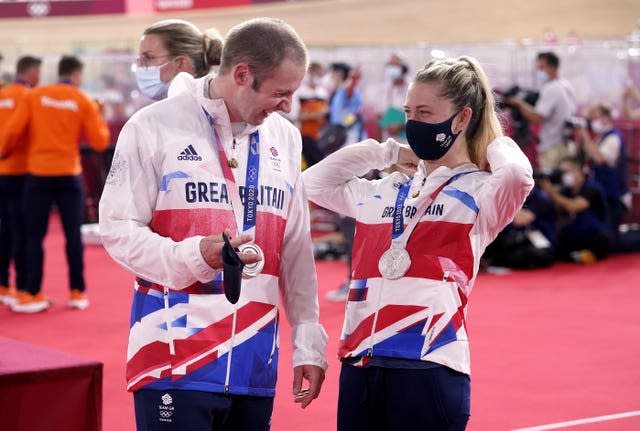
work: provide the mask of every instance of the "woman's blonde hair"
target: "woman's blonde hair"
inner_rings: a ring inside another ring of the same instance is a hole
[[[220,65],[223,44],[223,40],[217,30],[211,28],[202,33],[195,25],[187,21],[176,19],[167,19],[155,23],[143,31],[144,35],[154,34],[158,35],[162,38],[164,46],[172,57],[183,56],[187,56],[191,58],[194,66],[194,71],[193,76],[197,78],[207,75],[212,67]]]
[[[479,166],[485,159],[487,146],[496,138],[503,135],[503,130],[495,110],[495,99],[483,69],[475,58],[468,56],[463,56],[456,58],[431,60],[417,73],[414,79],[414,83],[440,83],[440,96],[451,101],[457,112],[467,106],[472,109],[472,116],[465,134],[469,154],[472,162]]]

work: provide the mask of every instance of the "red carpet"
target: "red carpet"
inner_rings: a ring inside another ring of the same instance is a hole
[[[640,254],[615,256],[591,266],[559,264],[550,269],[504,275],[480,275],[471,297],[468,318],[472,344],[472,417],[467,430],[493,431],[508,430],[640,410],[640,312]],[[37,315],[18,315],[0,307],[0,335],[70,353],[104,363],[103,426],[104,431],[126,431],[135,429],[131,396],[125,390],[124,367],[131,295],[132,276],[115,264],[100,246],[87,246],[85,250],[86,272],[91,306],[85,311],[67,310],[67,273],[62,232],[54,217],[46,243],[44,292],[56,301],[54,308]],[[318,262],[322,321],[330,337],[328,352],[330,366],[322,395],[304,411],[292,403],[289,337],[288,326],[282,329],[280,374],[272,430],[321,431],[334,429],[339,365],[335,355],[345,305],[326,301],[323,295],[344,280],[346,268],[343,262]],[[610,431],[640,429],[640,415],[621,419],[554,429]]]

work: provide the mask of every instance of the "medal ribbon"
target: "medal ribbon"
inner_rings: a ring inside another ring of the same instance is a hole
[[[251,134],[249,138],[248,155],[247,167],[245,177],[245,202],[243,206],[236,180],[223,147],[222,142],[214,127],[214,121],[211,115],[203,108],[202,109],[211,127],[213,139],[218,152],[218,159],[224,175],[227,184],[233,212],[236,220],[237,234],[241,233],[250,233],[255,237],[255,233],[257,209],[257,202],[259,178],[259,163],[260,159],[259,152],[259,134],[257,131]],[[242,221],[239,220],[239,209],[244,207]]]
[[[412,180],[407,181],[400,186],[396,200],[392,226],[392,239],[391,248],[405,248],[411,234],[424,213],[431,204],[445,187],[462,176],[478,171],[468,171],[455,174],[443,183],[426,198],[419,206],[417,210],[416,215],[412,220],[411,219],[405,228],[404,223],[404,215],[403,217],[404,203],[409,193],[410,185]]]

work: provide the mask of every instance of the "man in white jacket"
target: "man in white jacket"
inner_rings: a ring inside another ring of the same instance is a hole
[[[278,345],[278,299],[280,295],[293,332],[294,400],[305,407],[319,394],[327,364],[324,354],[326,335],[318,320],[317,286],[306,199],[300,177],[301,136],[297,129],[273,111],[290,111],[291,97],[302,81],[308,61],[306,48],[294,30],[281,20],[264,18],[247,21],[230,30],[224,45],[219,74],[197,79],[183,75],[173,80],[171,97],[138,111],[122,130],[100,204],[100,228],[105,248],[118,263],[136,274],[127,360],[128,389],[134,393],[137,427],[146,430],[164,429],[269,430],[277,371]],[[240,296],[232,300],[223,276],[223,232],[231,239],[229,248],[240,248],[236,256],[245,264]],[[309,388],[302,388],[304,378]]]

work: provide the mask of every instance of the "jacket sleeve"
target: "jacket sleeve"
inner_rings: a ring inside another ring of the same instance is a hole
[[[285,311],[292,330],[293,357],[292,361],[294,367],[305,364],[317,365],[324,370],[329,366],[325,356],[325,350],[328,336],[319,322],[319,311],[317,281],[310,230],[309,211],[302,181],[299,175],[293,191],[291,204],[288,209],[287,222],[283,240],[280,277],[280,288]]]
[[[399,144],[390,138],[385,143],[379,143],[371,138],[362,142],[342,148],[306,170],[301,174],[309,199],[320,206],[350,217],[355,217],[357,203],[366,196],[367,191],[370,190],[372,182],[358,177],[364,175],[372,169],[383,169],[389,167],[397,161],[399,149]]]
[[[491,170],[491,174],[481,188],[478,200],[479,211],[477,225],[477,231],[486,235],[486,243],[493,241],[498,234],[513,218],[524,202],[534,184],[531,164],[525,155],[510,137],[501,137],[494,140],[487,149],[487,160]]]
[[[97,151],[101,151],[105,150],[109,143],[110,136],[110,132],[108,127],[99,110],[97,102],[86,96],[86,112],[84,126],[85,133],[92,148]]]
[[[31,112],[29,100],[29,96],[27,95],[18,102],[15,110],[9,117],[6,124],[0,129],[0,154],[7,155],[11,153],[21,141],[21,137],[25,135],[31,118]]]
[[[117,142],[115,154],[99,205],[99,226],[103,244],[113,259],[125,268],[146,280],[175,289],[187,287],[197,281],[208,282],[218,273],[205,262],[200,252],[199,245],[202,236],[196,236],[177,241],[158,235],[149,228],[149,224],[152,219],[160,184],[156,168],[162,155],[155,155],[149,144],[155,140],[145,132],[145,128],[130,120],[124,127]]]

